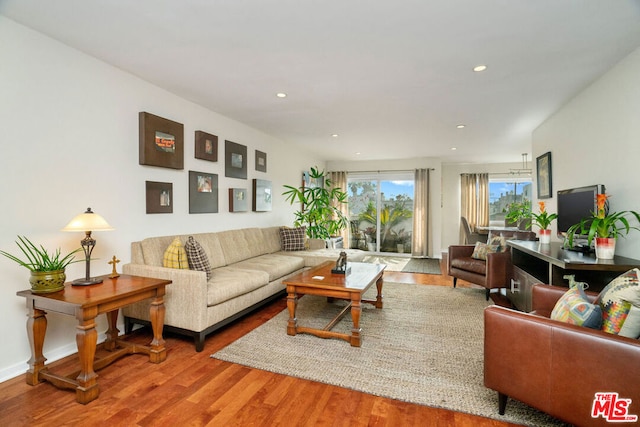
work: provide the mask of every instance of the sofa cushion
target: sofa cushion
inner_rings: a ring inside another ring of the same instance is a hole
[[[267,227],[261,229],[263,237],[266,247],[266,253],[273,253],[281,251],[280,228],[278,225],[273,227]]]
[[[254,270],[248,270],[232,267],[222,267],[214,270],[211,278],[207,284],[207,306],[211,306],[216,305],[248,293],[269,283],[268,273]]]
[[[281,246],[283,251],[300,251],[305,250],[306,227],[302,226],[297,228],[281,227],[280,230]]]
[[[288,255],[266,254],[230,265],[230,267],[266,272],[269,276],[269,280],[270,282],[304,268],[304,260],[300,257]]]
[[[211,265],[207,256],[204,250],[200,244],[192,237],[194,236],[189,236],[187,241],[185,244],[185,250],[187,254],[188,262],[190,269],[200,271],[204,271],[207,276],[207,280],[210,280],[212,275],[212,270]]]
[[[185,269],[189,269],[188,261],[186,252],[184,247],[179,237],[176,237],[166,250],[165,250],[163,258],[163,266],[169,268]]]
[[[501,235],[496,235],[491,237],[488,241],[488,245],[491,247],[495,247],[496,250],[493,252],[505,252],[510,249],[506,242],[506,237],[505,239],[504,235],[500,234]]]
[[[220,242],[224,255],[226,266],[267,253],[267,246],[264,241],[262,231],[258,228],[248,228],[244,229],[229,230],[216,233]]]
[[[473,252],[471,256],[472,258],[482,260],[486,260],[487,254],[490,253],[495,253],[499,251],[499,245],[490,245],[486,243],[480,242],[476,242]]]
[[[636,268],[626,272],[612,280],[600,293],[595,302],[599,304],[602,309],[603,315],[603,321],[602,330],[606,332],[633,338],[640,336],[640,321],[636,317],[640,314],[640,310],[631,310],[632,305],[636,308],[640,309],[640,270]]]
[[[550,317],[552,319],[567,323],[594,329],[600,329],[602,324],[602,310],[598,304],[591,304],[583,290],[582,286],[578,285],[568,290],[556,303]]]
[[[452,268],[456,268],[462,270],[471,272],[486,276],[486,261],[477,259],[470,257],[461,257],[459,258],[454,258],[449,261]]]

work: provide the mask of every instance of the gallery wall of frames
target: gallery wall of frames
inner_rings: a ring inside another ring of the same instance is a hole
[[[229,196],[229,212],[248,212],[251,199],[251,212],[271,212],[272,202],[271,180],[254,178],[248,183],[248,149],[247,145],[224,139],[224,146],[220,147],[218,137],[207,130],[196,130],[193,135],[185,136],[183,124],[146,112],[139,112],[139,164],[183,171],[184,167],[185,144],[194,143],[194,157],[203,161],[198,171],[188,170],[188,188],[174,188],[173,182],[145,181],[146,214],[173,214],[174,191],[184,191],[189,193],[189,214],[218,213],[220,192],[218,174],[224,172],[225,177],[239,180],[237,184],[221,192]],[[267,174],[267,153],[254,149],[254,167],[256,172]],[[175,171],[167,171],[168,181]],[[219,155],[219,150],[223,150],[224,155]]]

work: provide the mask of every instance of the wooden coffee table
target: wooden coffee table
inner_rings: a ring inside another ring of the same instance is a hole
[[[94,370],[104,367],[121,357],[129,354],[142,353],[147,354],[151,363],[162,363],[166,358],[165,343],[162,336],[165,309],[164,304],[165,286],[171,284],[170,280],[124,275],[114,278],[103,276],[103,283],[86,286],[74,286],[70,283],[65,284],[65,289],[58,292],[42,294],[35,294],[28,290],[17,292],[17,296],[26,297],[28,313],[27,330],[32,353],[26,377],[26,383],[33,386],[45,380],[58,387],[75,390],[77,402],[85,404],[97,398],[99,394],[97,375]],[[49,371],[43,352],[43,347],[47,325],[46,312],[53,312],[73,316],[77,319],[76,333],[80,370],[68,376],[59,375]],[[153,333],[153,339],[148,346],[128,343],[118,336],[119,332],[116,326],[119,309],[124,306],[150,298],[150,315]],[[95,358],[97,346],[96,316],[105,312],[108,320],[108,329],[105,342],[100,347],[109,351],[109,355],[99,359]]]
[[[349,342],[351,346],[360,347],[362,339],[360,325],[361,303],[373,304],[378,310],[383,308],[382,294],[383,274],[386,265],[366,263],[349,262],[350,273],[346,275],[330,273],[336,262],[328,261],[320,265],[283,281],[287,288],[287,305],[289,312],[289,318],[287,328],[287,334],[307,333],[323,338],[338,338]],[[299,294],[323,296],[330,300],[334,298],[348,300],[349,304],[333,319],[322,329],[300,326],[297,321],[296,314],[297,303]],[[335,332],[331,330],[345,314],[350,310],[353,322],[351,334]],[[377,296],[375,300],[363,300],[362,296],[375,282],[377,289]]]

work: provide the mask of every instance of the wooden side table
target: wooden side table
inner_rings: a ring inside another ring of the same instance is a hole
[[[100,396],[95,369],[101,369],[124,355],[139,353],[148,354],[151,363],[162,363],[166,358],[165,343],[162,336],[165,310],[164,303],[165,287],[172,281],[135,276],[122,275],[116,278],[103,277],[103,283],[89,286],[74,286],[67,282],[63,291],[47,294],[35,294],[28,290],[20,291],[16,294],[26,298],[28,313],[27,329],[31,348],[31,357],[26,375],[26,383],[33,386],[46,380],[58,388],[75,389],[77,402],[85,404]],[[68,376],[55,375],[45,365],[46,358],[42,354],[47,325],[46,312],[53,312],[73,316],[77,319],[76,336],[80,366],[80,370]],[[118,338],[117,319],[119,309],[125,306],[151,297],[150,312],[153,334],[153,339],[149,346],[143,346],[130,343]],[[108,324],[107,339],[101,346],[110,353],[101,359],[95,359],[98,333],[95,328],[95,317],[103,313],[107,314]]]

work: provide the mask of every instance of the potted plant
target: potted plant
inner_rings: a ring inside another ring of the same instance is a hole
[[[8,258],[31,271],[30,283],[32,292],[37,293],[47,293],[56,292],[63,289],[66,278],[65,271],[66,266],[72,263],[80,261],[74,259],[76,253],[83,249],[79,248],[63,256],[59,247],[55,252],[50,254],[42,245],[37,246],[24,236],[18,236],[17,245],[26,258],[22,259],[4,251],[0,251],[0,254]]]
[[[336,187],[332,187],[332,182],[325,176],[325,172],[312,167],[309,176],[313,181],[322,183],[318,186],[302,186],[297,188],[289,185],[283,185],[287,190],[283,194],[292,205],[296,202],[301,203],[302,207],[299,211],[295,212],[295,218],[294,225],[297,227],[305,225],[308,238],[325,239],[338,235],[342,229],[346,228],[348,224],[348,218],[339,210],[339,205],[347,203],[347,193]]]
[[[605,194],[598,194],[596,201],[596,212],[593,212],[591,217],[582,219],[579,223],[571,226],[567,232],[568,243],[572,247],[575,235],[587,235],[588,246],[595,239],[596,258],[605,259],[612,259],[615,252],[615,243],[618,236],[624,236],[632,230],[640,230],[637,226],[631,226],[626,216],[634,217],[640,223],[640,214],[634,211],[608,212],[608,200],[609,196]]]
[[[506,213],[505,218],[505,226],[514,226],[520,229],[525,230],[529,228],[530,224],[529,222],[531,217],[531,200],[524,200],[521,202],[513,202],[509,204],[505,210]]]
[[[557,213],[549,214],[546,210],[545,201],[538,202],[539,206],[539,213],[537,214],[532,212],[531,215],[532,220],[532,224],[535,224],[540,227],[540,244],[550,244],[550,229],[548,228],[552,221],[557,218]]]

